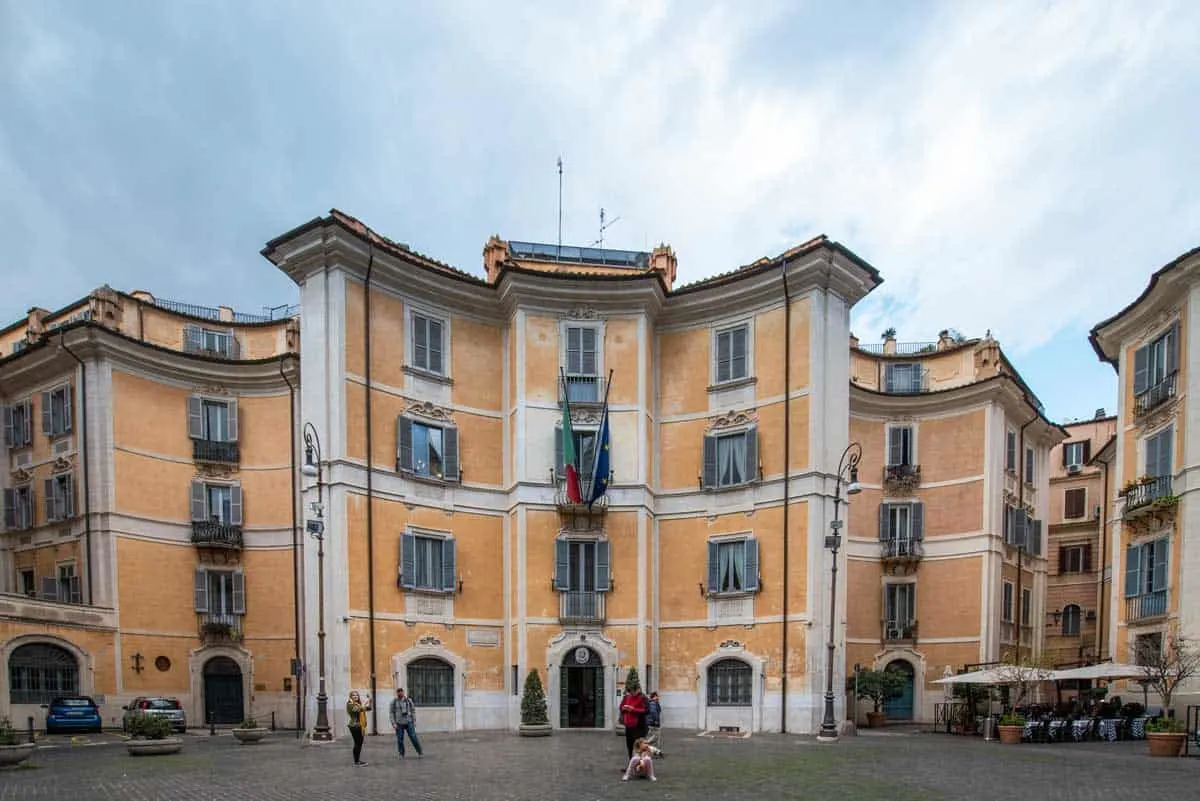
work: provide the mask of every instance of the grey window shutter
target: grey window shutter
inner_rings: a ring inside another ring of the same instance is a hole
[[[4,522],[5,530],[10,531],[17,529],[17,523],[16,494],[15,490],[5,488],[3,492],[4,516]]]
[[[1134,364],[1134,395],[1140,394],[1148,388],[1149,370],[1149,350],[1147,346],[1143,346],[1135,351]]]
[[[237,442],[239,438],[238,407],[238,403],[236,399],[227,402],[227,412],[228,442]]]
[[[1179,325],[1177,321],[1171,328],[1168,333],[1168,339],[1166,343],[1166,351],[1165,360],[1166,374],[1170,375],[1178,371],[1179,330]]]
[[[70,432],[73,428],[73,409],[74,393],[72,385],[68,385],[63,391],[64,396],[63,405],[63,423],[61,433]]]
[[[208,520],[206,488],[204,483],[199,481],[193,481],[191,484],[191,498],[190,502],[191,514],[191,520],[194,522],[202,522]]]
[[[443,431],[443,472],[445,481],[458,481],[460,477],[459,452],[459,433],[456,427],[445,427]]]
[[[8,406],[3,406],[3,420],[5,443],[7,447],[12,448],[18,441],[16,432],[13,423],[13,408]]]
[[[41,392],[41,407],[42,429],[43,434],[50,435],[53,433],[52,397],[52,392]]]
[[[82,603],[81,577],[77,576],[72,576],[69,580],[69,603],[78,604]]]
[[[202,346],[202,336],[200,326],[192,325],[186,325],[183,330],[184,338],[184,348],[185,352],[196,352],[200,350]]]
[[[568,591],[570,587],[570,541],[565,539],[558,539],[555,543],[555,563],[554,586],[556,591]]]
[[[1006,470],[1016,471],[1016,461],[1017,439],[1015,432],[1009,431],[1006,435]]]
[[[41,591],[40,595],[43,600],[58,600],[58,587],[57,578],[52,577],[41,577],[40,581],[41,585]]]
[[[1040,519],[1030,520],[1030,552],[1039,557],[1042,553],[1042,522]]]
[[[1173,475],[1173,452],[1174,434],[1173,425],[1158,434],[1157,476],[1168,476]]]
[[[731,380],[744,378],[748,375],[747,362],[748,331],[745,326],[731,331],[731,356],[729,374]]]
[[[710,435],[705,435],[703,442],[703,472],[702,483],[705,488],[714,488],[717,484],[717,437]]]
[[[1141,551],[1140,546],[1128,546],[1125,550],[1125,597],[1135,597],[1140,595],[1139,577],[1141,566]]]
[[[896,365],[890,364],[885,364],[885,392],[889,393],[894,392],[896,380]]]
[[[189,438],[196,440],[200,440],[204,439],[204,428],[203,401],[199,396],[193,395],[188,397],[187,402],[187,412],[188,432]]]
[[[757,426],[748,428],[745,435],[746,441],[746,463],[744,467],[743,478],[747,483],[759,480],[759,458],[758,437]]]
[[[428,324],[429,332],[429,340],[428,344],[429,354],[429,371],[438,374],[443,374],[443,327],[441,321],[430,320]]]
[[[717,335],[717,381],[722,382],[730,380],[731,358],[731,332],[722,332]]]
[[[596,329],[588,327],[581,330],[581,374],[589,376],[596,375],[598,365]]]
[[[194,606],[196,612],[205,613],[209,611],[209,599],[207,575],[207,571],[202,568],[196,568],[194,572]]]
[[[1156,434],[1156,436],[1145,439],[1144,470],[1144,474],[1148,476],[1153,476],[1157,475],[1156,471],[1159,463],[1159,438]]]
[[[44,482],[45,502],[45,522],[52,522],[57,520],[56,497],[56,485],[53,479],[46,479]]]
[[[878,510],[878,537],[880,541],[888,541],[890,538],[890,504],[884,503],[880,503]]]
[[[568,327],[566,330],[567,339],[566,352],[566,373],[576,375],[581,374],[582,368],[582,329],[578,327]]]
[[[611,590],[611,565],[610,542],[606,540],[596,541],[595,571],[596,570],[595,583],[596,591],[607,592]]]
[[[716,593],[720,591],[719,556],[719,544],[710,540],[707,544],[708,552],[708,569],[707,588],[709,593]]]
[[[75,517],[75,488],[72,474],[67,474],[62,477],[61,487],[63,519],[69,519]]]
[[[1066,468],[1070,465],[1069,455],[1072,451],[1070,446],[1074,443],[1064,443],[1062,446],[1062,467]]]
[[[403,588],[410,589],[415,586],[415,549],[415,535],[406,531],[401,535],[400,562],[400,572],[399,585]]]
[[[397,471],[412,471],[413,467],[412,423],[410,419],[400,416],[397,420]]]
[[[442,574],[441,581],[442,589],[448,592],[453,592],[456,587],[456,578],[457,574],[456,563],[456,541],[453,539],[446,539],[442,541]]]
[[[889,441],[888,466],[897,466],[903,464],[903,429],[900,427],[891,427],[889,430]]]
[[[415,367],[428,370],[428,320],[420,315],[412,314],[413,336],[413,362]]]
[[[22,404],[24,414],[22,445],[30,445],[32,442],[32,401],[27,400]]]
[[[912,539],[918,541],[922,541],[924,536],[924,504],[921,502],[912,503],[910,524]]]
[[[555,426],[555,475],[560,478],[565,475],[564,454],[563,431],[562,426]]]
[[[243,570],[234,570],[231,575],[232,596],[231,601],[231,613],[237,615],[244,615],[246,611],[245,596],[245,576]]]
[[[1168,546],[1170,541],[1166,538],[1155,540],[1153,546],[1154,551],[1153,572],[1151,578],[1151,591],[1156,592],[1167,590],[1167,582],[1169,558]]]
[[[757,592],[759,588],[759,543],[755,537],[749,537],[744,541],[745,555],[745,575],[742,589],[753,592]]]
[[[243,491],[240,486],[236,485],[230,488],[231,506],[230,519],[229,524],[232,526],[239,526],[243,525]]]

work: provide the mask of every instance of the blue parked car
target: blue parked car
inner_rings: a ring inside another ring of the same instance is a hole
[[[47,710],[46,729],[47,733],[66,732],[94,732],[98,733],[102,731],[102,718],[98,707],[90,697],[80,696],[54,698]]]

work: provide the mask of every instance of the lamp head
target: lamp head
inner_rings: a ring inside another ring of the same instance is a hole
[[[304,476],[311,477],[318,477],[319,473],[317,467],[311,463],[307,463],[301,468],[301,472]]]
[[[846,495],[852,495],[859,494],[862,490],[858,480],[858,470],[856,466],[850,467],[849,483],[846,489]]]
[[[317,477],[319,473],[317,466],[314,460],[314,449],[311,443],[306,443],[305,448],[305,463],[301,471],[303,475],[311,477]]]

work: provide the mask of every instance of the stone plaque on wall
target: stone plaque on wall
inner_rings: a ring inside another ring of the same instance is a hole
[[[480,647],[498,647],[500,642],[500,631],[493,629],[469,629],[467,633],[467,641],[468,645]]]

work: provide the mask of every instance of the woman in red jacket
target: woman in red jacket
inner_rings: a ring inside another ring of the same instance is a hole
[[[634,744],[639,738],[644,738],[647,733],[646,717],[649,709],[648,702],[639,685],[634,685],[627,689],[620,706],[627,747],[627,759],[631,760],[633,756]]]

